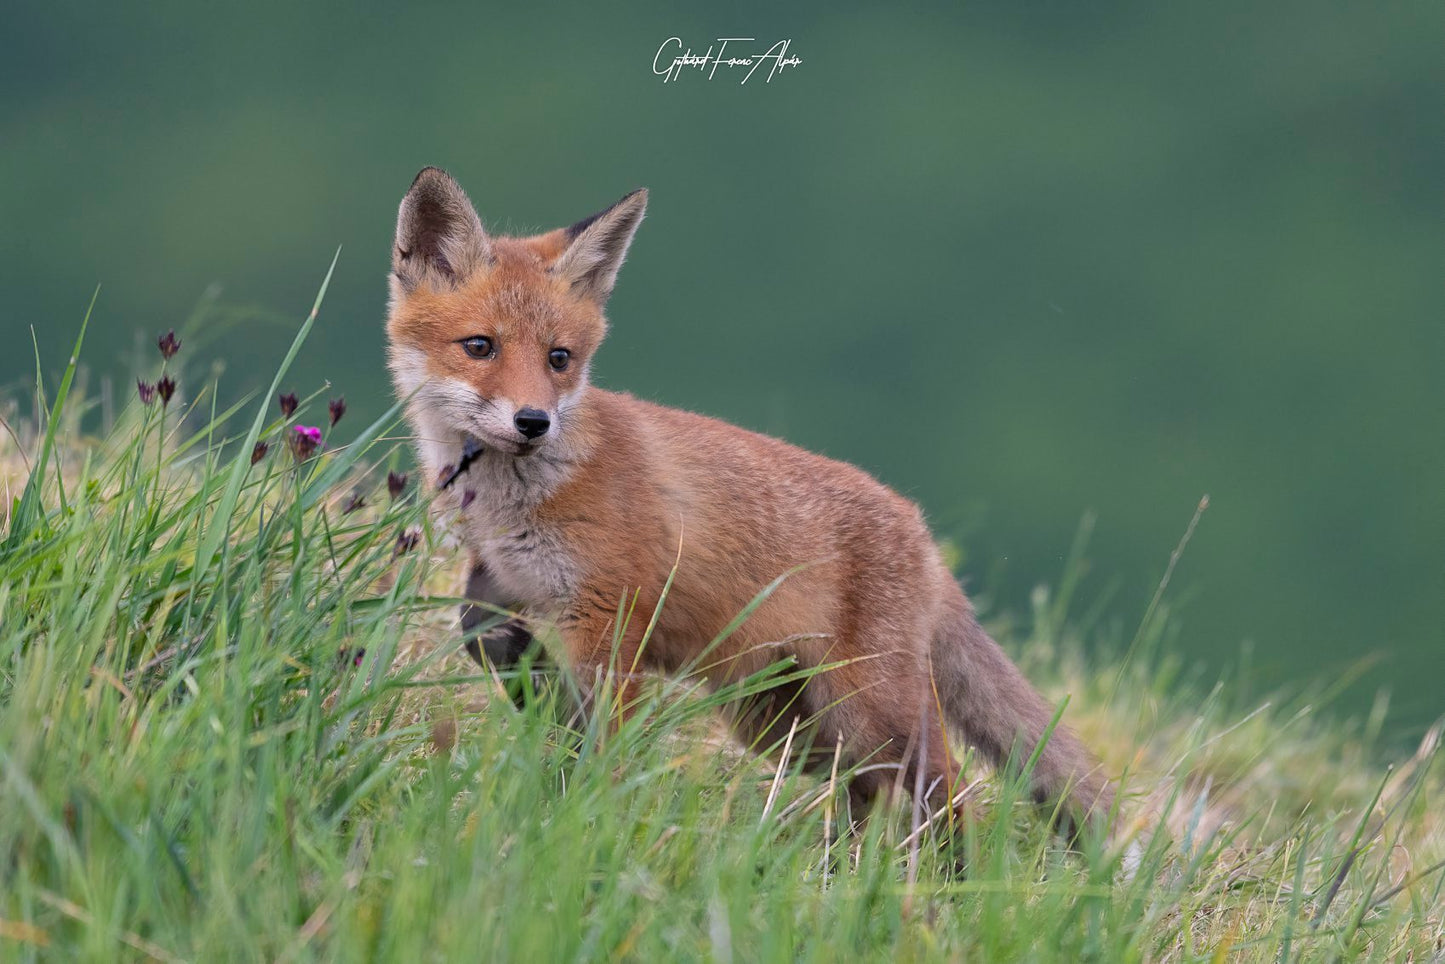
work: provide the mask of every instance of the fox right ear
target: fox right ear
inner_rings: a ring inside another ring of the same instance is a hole
[[[549,270],[570,282],[572,290],[592,299],[599,305],[605,304],[612,290],[631,241],[644,216],[649,193],[643,188],[628,194],[610,207],[563,230],[568,245]]]
[[[426,167],[418,174],[400,205],[392,260],[394,284],[400,286],[400,293],[408,294],[424,283],[437,287],[455,287],[464,281],[476,268],[490,260],[490,245],[474,207],[458,183],[447,172],[435,167]]]

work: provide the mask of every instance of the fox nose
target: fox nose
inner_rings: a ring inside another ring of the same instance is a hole
[[[529,440],[535,440],[548,432],[550,425],[550,419],[547,413],[538,409],[525,407],[518,411],[514,417],[514,423],[519,433]]]

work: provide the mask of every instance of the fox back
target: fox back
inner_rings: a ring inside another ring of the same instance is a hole
[[[719,421],[589,386],[590,363],[606,332],[605,306],[648,201],[641,189],[570,227],[523,239],[489,235],[462,189],[444,172],[431,167],[420,173],[400,208],[391,279],[390,366],[430,478],[451,466],[457,482],[436,496],[472,557],[466,597],[519,615],[468,648],[504,667],[514,662],[537,632],[555,630],[563,663],[585,686],[608,666],[623,668],[623,706],[635,685],[634,668],[693,674],[715,683],[750,675],[786,657],[805,667],[830,666],[797,684],[779,686],[736,707],[733,724],[743,742],[765,751],[796,727],[821,763],[841,745],[849,762],[866,762],[849,789],[862,804],[895,785],[922,788],[930,805],[961,807],[965,787],[948,738],[950,731],[999,765],[1031,755],[1052,723],[1052,710],[980,626],[915,505],[856,468]],[[1060,725],[1041,750],[1030,778],[1039,799],[1065,798],[1072,818],[1100,820],[1112,807],[1113,789],[1072,733]],[[709,646],[760,595],[764,600],[714,648]],[[621,602],[643,616],[615,625]],[[477,611],[466,611],[464,626],[480,622]]]

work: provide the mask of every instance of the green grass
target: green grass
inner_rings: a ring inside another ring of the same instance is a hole
[[[959,960],[1432,960],[1441,956],[1442,783],[1433,741],[1393,762],[1379,741],[1383,709],[1353,723],[1311,711],[1323,688],[1250,705],[1237,696],[1241,681],[1206,687],[1167,653],[1168,600],[1152,608],[1139,631],[1110,640],[1073,612],[1074,579],[1037,596],[1032,614],[994,628],[1036,682],[1069,706],[1068,718],[1127,786],[1114,841],[1068,852],[1012,781],[971,764],[987,806],[979,823],[947,840],[915,835],[907,803],[841,835],[841,786],[737,751],[718,729],[715,696],[682,683],[657,684],[645,709],[618,731],[569,732],[547,692],[520,713],[456,651],[457,560],[415,492],[391,499],[379,477],[400,458],[390,416],[300,462],[284,442],[293,421],[325,420],[319,397],[289,420],[275,416],[275,387],[235,412],[217,412],[205,390],[181,412],[186,383],[168,407],[131,402],[103,438],[85,438],[72,360],[43,417],[0,436],[6,510],[0,564],[0,960]],[[1086,635],[1131,655],[1091,666],[1080,657]],[[357,490],[367,505],[344,511]],[[252,465],[256,441],[270,452]]]

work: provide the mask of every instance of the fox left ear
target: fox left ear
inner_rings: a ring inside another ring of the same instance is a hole
[[[645,188],[632,192],[608,208],[565,229],[568,245],[551,268],[552,273],[568,280],[574,291],[602,305],[607,301],[632,239],[645,214],[648,193]]]
[[[410,293],[423,283],[448,287],[459,285],[478,267],[490,260],[490,243],[472,204],[463,190],[451,176],[439,168],[427,167],[419,173],[400,204],[393,254],[393,278],[403,293]]]

